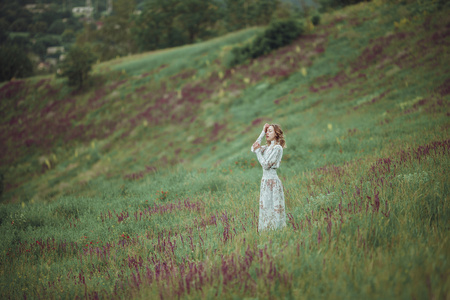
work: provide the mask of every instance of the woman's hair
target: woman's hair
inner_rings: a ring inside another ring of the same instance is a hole
[[[274,129],[275,133],[275,137],[279,144],[284,148],[286,147],[286,144],[283,131],[280,125],[276,124],[272,124],[268,127],[272,126]]]

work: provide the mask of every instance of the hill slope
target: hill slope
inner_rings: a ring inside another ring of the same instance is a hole
[[[34,197],[51,198],[65,192],[68,185],[72,187],[102,176],[117,178],[185,162],[186,167],[207,167],[226,158],[232,162],[238,156],[245,156],[249,144],[265,121],[273,120],[282,124],[288,134],[294,160],[303,162],[294,169],[306,170],[321,165],[355,158],[353,153],[362,149],[349,139],[344,144],[353,150],[340,153],[334,137],[345,137],[350,129],[357,129],[360,136],[370,135],[366,149],[382,149],[387,142],[386,131],[394,138],[393,127],[405,136],[417,134],[416,126],[403,126],[405,121],[416,117],[427,125],[421,129],[434,128],[446,120],[446,102],[441,100],[448,94],[448,72],[447,63],[448,29],[443,18],[423,17],[432,6],[400,6],[393,9],[380,5],[382,9],[362,12],[361,7],[350,8],[339,14],[325,17],[324,24],[300,38],[290,46],[235,69],[226,69],[223,62],[231,46],[252,36],[256,30],[249,30],[201,44],[116,60],[95,67],[98,75],[96,91],[74,96],[61,82],[50,78],[11,82],[1,87],[3,128],[1,139],[6,148],[1,157],[5,186],[3,200],[28,201]],[[433,117],[419,112],[428,111],[427,107],[435,107]],[[334,130],[327,131],[327,123],[335,124]],[[80,156],[89,162],[80,161]]]
[[[436,3],[428,2],[404,5],[376,1],[355,5],[322,17],[322,25],[312,28],[291,45],[231,70],[225,67],[230,48],[249,39],[262,29],[251,29],[200,44],[113,60],[96,66],[91,91],[73,95],[60,80],[48,77],[9,82],[0,87],[2,127],[0,139],[4,148],[0,158],[4,184],[0,214],[2,234],[6,239],[1,260],[15,273],[10,277],[2,273],[2,295],[84,296],[145,297],[149,295],[211,297],[217,292],[243,296],[325,297],[339,293],[354,297],[392,298],[429,295],[448,296],[448,210],[449,88],[450,78],[448,9],[438,10]],[[289,225],[284,231],[257,235],[257,201],[261,171],[249,149],[265,122],[277,122],[285,129],[287,144],[279,173],[284,185]],[[49,289],[39,281],[45,275]],[[4,289],[12,284],[14,293]]]

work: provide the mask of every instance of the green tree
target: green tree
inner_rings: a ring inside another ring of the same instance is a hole
[[[131,28],[134,26],[133,15],[135,8],[135,4],[134,0],[116,0],[113,4],[113,13],[102,20],[103,24],[99,30],[88,25],[85,26],[82,34],[77,37],[77,43],[79,44],[90,43],[94,45],[94,50],[102,61],[111,59],[117,56],[124,56],[136,52],[137,47],[135,41],[131,32]]]
[[[38,22],[33,23],[28,26],[28,31],[32,34],[34,35],[38,33],[44,33],[46,32],[48,27],[47,23],[42,21],[38,21]]]
[[[273,14],[280,6],[282,2],[281,0],[224,0],[225,8],[225,21],[229,30],[235,30],[250,26],[261,25],[268,25],[272,20]]]
[[[247,17],[248,7],[248,3],[244,0],[224,0],[225,6],[225,19],[228,31],[234,31],[246,27],[248,22]]]
[[[92,70],[92,66],[96,60],[96,56],[95,56],[92,51],[89,47],[73,46],[68,52],[64,60],[61,65],[61,76],[68,78],[68,83],[70,86],[74,86],[78,89],[81,89],[87,83],[90,71]]]
[[[20,18],[16,20],[10,25],[10,30],[14,32],[22,32],[27,31],[28,27],[28,25],[26,19],[22,18]]]
[[[8,40],[9,34],[8,32],[9,24],[4,18],[0,18],[0,44],[2,44],[6,42]]]
[[[19,35],[21,36],[15,36],[10,38],[9,41],[10,44],[15,45],[25,51],[27,51],[31,50],[31,46],[32,46],[31,42],[28,36],[23,36]]]
[[[19,3],[18,2],[20,1],[0,1],[0,18],[3,18],[10,24],[14,23],[17,20],[21,19],[26,23],[25,27],[32,23],[33,14],[26,9]]]
[[[4,45],[0,47],[0,81],[5,81],[10,80],[13,78],[19,78],[28,76],[32,74],[33,68],[32,64],[26,53],[19,47],[15,45]]]
[[[217,19],[218,13],[217,14],[218,9],[217,5],[214,0],[182,0],[178,6],[179,22],[182,28],[186,29],[188,36],[188,42],[193,43],[197,37],[207,34],[208,29],[214,24]]]
[[[44,59],[46,55],[47,49],[49,47],[56,46],[60,46],[61,44],[61,40],[56,37],[48,36],[44,36],[36,39],[36,41],[32,46],[32,48],[33,52],[40,56],[41,59]]]
[[[67,29],[62,33],[61,38],[63,42],[70,42],[74,40],[76,36],[74,30],[70,29]]]
[[[266,25],[270,23],[272,19],[274,13],[280,5],[280,0],[255,0],[250,4],[249,15],[249,23],[252,25]]]
[[[61,19],[57,19],[59,20],[56,20],[49,26],[48,31],[49,33],[54,34],[60,35],[64,32],[65,28],[65,25]]]
[[[158,20],[159,16],[154,10],[150,9],[144,9],[141,15],[137,19],[135,27],[132,28],[133,35],[140,50],[141,51],[145,51],[152,50],[160,48],[164,41],[163,32],[165,28],[163,26]]]
[[[187,43],[180,31],[176,26],[177,19],[180,13],[180,7],[182,0],[150,0],[145,6],[142,13],[137,20],[134,34],[141,49],[144,50],[150,50],[171,47],[181,45]]]

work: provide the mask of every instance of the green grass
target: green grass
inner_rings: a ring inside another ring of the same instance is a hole
[[[249,29],[200,44],[116,59],[96,66],[90,89],[73,94],[60,79],[45,77],[3,84],[1,114],[3,120],[0,137],[5,149],[0,157],[3,188],[0,210],[0,231],[4,241],[0,249],[0,292],[3,298],[110,298],[288,298],[397,299],[448,298],[450,286],[449,275],[449,144],[448,45],[448,8],[438,10],[435,1],[399,3],[376,1],[347,7],[321,17],[322,23],[288,46],[267,56],[229,70],[225,62],[232,47],[246,41],[263,29]],[[284,186],[289,225],[282,230],[257,234],[259,185],[262,171],[249,149],[265,122],[282,124],[287,144],[278,174]]]

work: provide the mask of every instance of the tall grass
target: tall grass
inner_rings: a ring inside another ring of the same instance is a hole
[[[374,0],[321,16],[322,23],[288,46],[234,69],[226,69],[222,63],[228,50],[257,33],[256,28],[201,44],[112,61],[96,66],[99,88],[76,94],[64,88],[62,81],[45,78],[7,83],[0,88],[3,121],[0,137],[5,149],[0,155],[4,186],[0,211],[0,232],[4,240],[0,247],[0,293],[3,298],[246,298],[337,298],[348,299],[449,298],[449,182],[448,69],[446,11],[438,11],[434,2],[401,4]],[[258,200],[261,171],[249,148],[265,122],[282,124],[288,144],[278,173],[284,186],[288,224],[283,230],[257,233]]]

